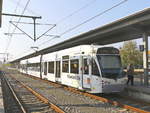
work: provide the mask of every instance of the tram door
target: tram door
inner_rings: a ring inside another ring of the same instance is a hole
[[[91,90],[91,82],[90,69],[91,67],[89,61],[90,63],[90,58],[88,57],[82,57],[82,85],[83,89],[89,90],[87,89]]]
[[[55,67],[56,70],[55,75],[56,81],[60,82],[61,81],[60,78],[60,73],[61,75],[60,70],[61,72],[60,67],[60,61],[56,61],[56,69]]]

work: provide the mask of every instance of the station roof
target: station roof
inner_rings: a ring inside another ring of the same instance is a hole
[[[103,45],[115,43],[130,40],[140,38],[142,37],[143,33],[148,33],[146,34],[150,35],[150,8],[148,8],[141,11],[126,17],[118,20],[109,24],[103,26],[87,32],[77,36],[71,38],[62,42],[46,48],[34,53],[28,55],[21,58],[17,59],[11,62],[16,62],[39,55],[50,53],[56,51],[61,50],[79,45],[88,44],[96,44]]]
[[[1,28],[2,18],[2,8],[3,0],[0,0],[0,26]]]

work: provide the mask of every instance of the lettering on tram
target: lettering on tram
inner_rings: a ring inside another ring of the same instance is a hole
[[[79,80],[80,80],[80,77],[79,76],[75,76],[67,75],[67,77],[72,79]]]

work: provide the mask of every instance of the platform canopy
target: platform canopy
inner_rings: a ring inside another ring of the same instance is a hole
[[[95,29],[82,34],[69,39],[62,42],[46,48],[34,53],[28,55],[21,58],[17,59],[11,62],[16,62],[39,55],[41,55],[49,53],[56,51],[61,50],[79,45],[88,44],[96,44],[103,45],[115,43],[129,40],[141,38],[143,34],[144,33],[148,33],[146,34],[150,35],[150,8],[148,8],[141,11],[126,17],[118,20],[109,24],[105,25]]]
[[[3,0],[0,0],[0,26],[1,28],[2,20],[2,8]]]

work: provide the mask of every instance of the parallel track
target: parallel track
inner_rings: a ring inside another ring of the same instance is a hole
[[[52,103],[46,98],[37,92],[35,91],[31,88],[23,83],[19,81],[13,77],[11,75],[11,77],[21,85],[23,85],[21,86],[25,88],[29,91],[40,100],[44,103],[48,105],[49,107],[53,109],[58,113],[66,113],[64,111],[57,106]]]
[[[1,75],[1,81],[3,94],[4,104],[5,110],[4,108],[5,112],[6,113],[26,113],[26,111],[24,107],[18,98],[15,92],[11,86],[9,82],[7,82],[5,78]]]
[[[105,98],[111,99],[111,100],[119,102],[125,105],[125,104],[131,106],[138,108],[143,110],[148,111],[150,112],[150,103],[147,103],[137,99],[133,99],[132,97],[129,97],[125,95],[127,93],[123,92],[122,93],[116,94],[106,94],[108,95],[104,94],[106,95],[100,95],[103,96]]]
[[[9,110],[8,111],[6,106],[5,108],[6,109],[5,112],[8,113],[30,113],[34,112],[33,113],[37,112],[44,113],[65,113],[65,112],[55,105],[51,103],[44,97],[32,89],[21,82],[17,80],[13,77],[9,77],[9,81],[7,78],[4,77],[2,78],[3,84],[7,84],[7,86],[8,86],[10,90],[13,95],[14,100],[13,99],[13,103],[15,101],[18,104],[14,105],[15,107],[9,108]],[[8,103],[10,103],[9,107],[13,104],[9,102],[8,102],[5,104],[7,107]],[[10,95],[6,95],[9,97],[10,97]],[[3,87],[3,89],[5,88],[7,87]]]

